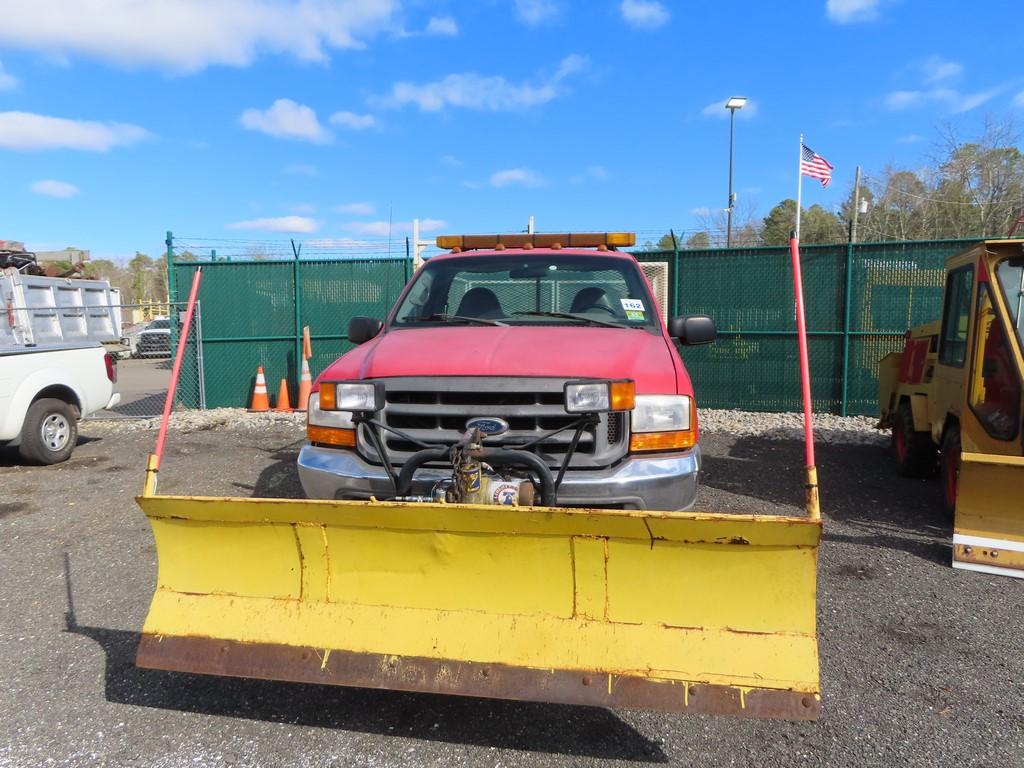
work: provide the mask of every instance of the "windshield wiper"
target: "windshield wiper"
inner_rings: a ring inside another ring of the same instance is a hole
[[[425,317],[416,318],[419,321],[435,321],[450,322],[455,321],[459,322],[476,323],[487,325],[500,326],[507,327],[507,323],[495,319],[469,316],[455,315],[451,315],[444,313],[436,313]]]
[[[543,311],[520,311],[512,313],[515,315],[522,315],[574,320],[590,324],[607,327],[620,328],[637,328],[640,326],[632,326],[614,322],[602,320],[587,316],[570,313]]]

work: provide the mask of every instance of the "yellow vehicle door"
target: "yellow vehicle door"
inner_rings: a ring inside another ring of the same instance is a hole
[[[954,567],[1024,578],[1024,386],[1024,342],[1022,310],[1024,303],[1024,254],[1017,248],[991,244],[979,263],[975,305],[975,322],[966,386],[966,400],[961,417],[961,436],[963,447],[958,483],[954,537]]]

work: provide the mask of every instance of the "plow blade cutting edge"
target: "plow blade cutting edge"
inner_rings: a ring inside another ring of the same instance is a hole
[[[819,711],[819,671],[815,622],[816,566],[821,521],[809,518],[433,504],[156,496],[147,494],[137,499],[152,525],[158,554],[158,580],[138,652],[138,666],[198,673],[551,702],[794,719],[815,719]]]
[[[953,567],[1020,578],[1024,578],[1024,502],[1020,493],[1024,485],[1024,457],[963,452],[959,473],[954,530]]]

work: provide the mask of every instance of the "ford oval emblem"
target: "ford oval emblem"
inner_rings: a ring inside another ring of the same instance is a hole
[[[489,437],[503,435],[509,430],[509,423],[503,419],[494,417],[476,417],[469,419],[466,423],[466,429],[478,429],[484,435]]]

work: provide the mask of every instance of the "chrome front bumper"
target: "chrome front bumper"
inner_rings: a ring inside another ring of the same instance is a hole
[[[605,469],[568,471],[558,491],[558,501],[561,506],[586,507],[620,506],[627,509],[667,511],[685,511],[692,507],[696,497],[700,464],[699,446],[687,451],[650,457],[628,457],[616,465]],[[298,456],[299,475],[306,497],[314,499],[350,499],[387,498],[395,493],[383,467],[365,462],[353,451],[320,447],[306,444]],[[413,494],[427,494],[435,482],[451,476],[451,470],[424,468],[416,472],[412,490]]]

